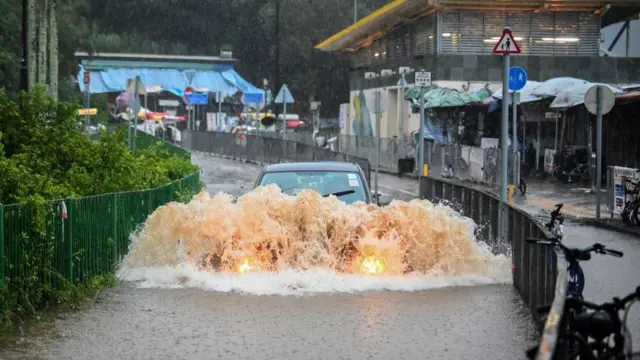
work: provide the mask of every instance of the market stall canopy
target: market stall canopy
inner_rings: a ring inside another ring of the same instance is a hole
[[[475,104],[482,104],[486,98],[490,98],[490,92],[484,88],[479,90],[474,93],[469,93],[461,92],[455,89],[441,88],[436,85],[424,89],[423,95],[426,102],[424,107],[429,108],[435,108],[454,107]],[[420,104],[421,90],[418,86],[405,91],[405,99],[408,99],[414,112],[419,112]]]
[[[148,90],[156,92],[161,90],[170,92],[178,96],[183,96],[185,87],[190,86],[196,89],[214,92],[220,92],[225,96],[231,95],[239,91],[246,93],[260,93],[264,92],[245,80],[235,71],[231,65],[217,64],[211,66],[211,70],[186,70],[162,68],[105,68],[97,70],[91,70],[89,89],[91,93],[104,93],[125,91],[127,79],[135,78],[138,74]],[[83,80],[84,66],[81,65],[77,77],[81,92],[86,90]],[[190,84],[188,78],[188,73],[194,74]]]
[[[585,82],[585,83],[575,85],[559,92],[552,103],[550,104],[550,108],[556,108],[554,109],[564,108],[568,108],[579,105],[584,104],[584,100],[586,92],[594,85],[600,85],[605,86],[612,90],[613,94],[623,94],[623,91],[610,85],[598,83]]]
[[[560,77],[547,80],[541,83],[531,91],[531,94],[541,97],[557,96],[558,94],[567,89],[575,87],[580,85],[589,84],[590,82],[586,80],[570,77]]]
[[[529,80],[523,89],[519,91],[520,95],[520,103],[526,103],[531,102],[538,101],[542,99],[542,97],[532,94],[533,90],[537,88],[541,84],[538,82]],[[493,97],[500,100],[502,99],[502,86],[497,91],[492,94]],[[513,90],[508,92],[513,93]]]

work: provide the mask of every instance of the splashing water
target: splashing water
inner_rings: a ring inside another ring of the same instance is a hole
[[[475,223],[446,206],[435,205],[426,200],[396,201],[385,207],[361,203],[347,205],[333,196],[326,198],[311,190],[305,190],[294,196],[283,194],[275,184],[255,189],[234,201],[232,196],[220,192],[212,198],[205,190],[197,195],[187,204],[171,203],[158,209],[150,216],[141,232],[133,238],[131,248],[119,271],[121,277],[148,287],[172,287],[191,286],[223,291],[237,291],[259,294],[285,294],[305,292],[386,290],[413,290],[447,286],[510,282],[511,262],[503,255],[493,255],[490,248],[474,238]]]

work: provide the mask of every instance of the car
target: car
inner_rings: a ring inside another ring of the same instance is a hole
[[[387,205],[390,201],[377,194],[372,195],[362,168],[358,164],[354,163],[335,161],[322,161],[320,162],[300,162],[282,163],[266,165],[260,173],[255,183],[254,188],[271,184],[277,184],[284,193],[293,195],[304,189],[312,189],[325,196],[334,195],[347,204],[352,204],[359,201],[369,204],[375,202],[381,206]]]

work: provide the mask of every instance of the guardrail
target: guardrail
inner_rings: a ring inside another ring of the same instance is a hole
[[[0,287],[2,287],[6,276],[11,282],[33,282],[33,276],[37,277],[36,281],[51,288],[59,288],[63,282],[81,283],[92,277],[113,271],[129,247],[129,236],[155,209],[172,201],[178,200],[180,193],[188,189],[196,191],[200,191],[199,171],[184,178],[153,189],[105,194],[88,197],[62,199],[47,201],[40,205],[17,204],[7,205],[0,204]],[[170,145],[172,154],[188,156],[189,151]],[[145,133],[151,138],[142,139],[149,145],[154,141],[163,141]]]
[[[562,253],[546,247],[525,245],[526,237],[540,237],[551,236],[545,227],[524,211],[507,205],[508,228],[506,232],[510,244],[498,244],[498,216],[500,201],[496,196],[479,188],[450,179],[431,176],[422,179],[420,186],[420,196],[433,202],[447,201],[449,205],[456,207],[463,214],[473,219],[480,227],[479,238],[503,252],[510,252],[513,260],[513,284],[536,320],[538,306],[552,304],[551,310],[542,330],[542,338],[537,359],[551,359],[554,352],[558,332],[559,320],[562,316],[568,280],[567,264]],[[369,160],[292,141],[250,135],[244,136],[218,132],[196,132],[183,134],[183,145],[192,150],[218,154],[237,159],[266,163],[294,161],[337,160],[358,162],[366,173],[370,172]]]
[[[508,225],[506,232],[513,263],[513,284],[536,320],[538,307],[552,303],[552,308],[542,331],[542,339],[539,351],[538,359],[551,359],[554,351],[558,332],[559,320],[562,316],[568,280],[567,264],[562,253],[547,247],[525,245],[525,239],[531,237],[543,238],[551,235],[544,226],[524,211],[507,205],[506,210]],[[422,179],[420,186],[420,196],[433,202],[445,200],[480,226],[479,239],[503,251],[506,247],[499,243],[498,231],[499,227],[498,216],[500,201],[495,195],[446,178],[435,178],[431,176]]]
[[[182,134],[182,146],[191,150],[217,154],[262,164],[299,161],[344,161],[357,163],[362,168],[369,184],[371,175],[371,165],[367,159],[341,153],[294,141],[255,135],[241,135],[223,132],[188,132]]]

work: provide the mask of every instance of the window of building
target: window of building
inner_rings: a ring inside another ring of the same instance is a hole
[[[511,13],[445,12],[441,14],[441,30],[440,37],[442,44],[442,53],[489,54],[495,44],[499,39],[505,26],[509,26],[516,40],[520,46],[523,54],[536,55],[572,55],[593,56],[598,55],[599,45],[599,17],[591,13]]]

